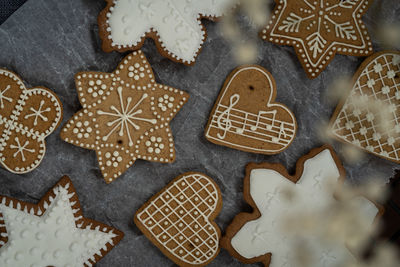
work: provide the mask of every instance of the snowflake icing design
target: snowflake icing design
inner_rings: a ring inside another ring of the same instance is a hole
[[[129,147],[134,145],[131,135],[130,130],[131,127],[134,130],[139,130],[140,126],[135,123],[134,120],[147,122],[153,124],[157,123],[157,119],[146,119],[135,115],[142,114],[143,110],[138,108],[145,98],[149,97],[147,93],[144,93],[139,101],[130,109],[130,105],[132,101],[132,97],[128,97],[125,107],[122,93],[123,88],[119,86],[117,90],[119,97],[120,105],[119,109],[114,106],[109,107],[114,112],[112,113],[100,110],[97,111],[97,114],[102,115],[106,115],[117,118],[107,123],[107,126],[113,127],[108,134],[103,137],[103,141],[107,141],[110,136],[119,128],[119,136],[124,136],[124,128],[129,139]]]
[[[106,182],[110,183],[116,179],[139,159],[165,163],[175,161],[175,151],[169,123],[175,115],[188,99],[188,95],[182,91],[156,83],[151,68],[142,52],[138,51],[127,56],[113,73],[103,73],[85,72],[77,74],[76,79],[77,89],[83,109],[76,114],[65,126],[61,133],[62,139],[75,145],[96,151],[100,168]]]
[[[367,10],[371,1],[369,0],[277,0],[277,6],[269,24],[261,33],[262,38],[278,44],[284,44],[294,46],[304,67],[311,78],[317,77],[333,58],[335,53],[347,54],[361,56],[372,54],[372,45],[366,29],[361,19],[361,15]]]

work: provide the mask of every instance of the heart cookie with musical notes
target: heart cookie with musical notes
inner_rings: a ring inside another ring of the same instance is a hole
[[[276,86],[275,81],[270,73],[259,65],[251,65],[249,66],[242,66],[234,70],[227,79],[220,94],[211,114],[205,133],[206,138],[213,143],[244,151],[269,155],[279,153],[286,149],[293,141],[296,133],[297,127],[296,120],[293,113],[284,105],[279,103],[274,102],[276,95]]]

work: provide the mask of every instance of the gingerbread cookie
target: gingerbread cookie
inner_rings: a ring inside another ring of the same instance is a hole
[[[222,199],[220,191],[216,183],[209,177],[201,173],[186,173],[176,178],[157,194],[154,196],[137,211],[134,219],[135,223],[151,242],[155,245],[169,258],[180,266],[204,266],[211,262],[219,253],[219,240],[221,235],[219,227],[213,221],[220,211],[222,207]]]
[[[166,163],[175,161],[175,152],[173,139],[169,124],[172,119],[188,99],[188,95],[182,91],[156,83],[152,70],[143,53],[139,51],[127,56],[113,73],[84,72],[78,73],[75,77],[79,99],[84,108],[74,115],[61,131],[61,138],[70,143],[87,149],[91,149],[96,151],[100,168],[106,182],[110,183],[121,175],[138,159]]]
[[[337,108],[331,120],[331,130],[334,137],[341,141],[351,144],[368,152],[389,160],[400,163],[400,91],[400,52],[381,52],[372,56],[365,60],[356,73],[353,79],[354,85],[346,99]]]
[[[333,200],[333,196],[327,194],[325,187],[344,179],[345,171],[338,158],[330,146],[324,146],[313,150],[307,155],[301,158],[296,165],[296,172],[295,176],[290,176],[282,165],[265,163],[259,164],[250,163],[246,169],[246,176],[244,180],[244,200],[254,209],[253,213],[241,213],[235,217],[233,221],[226,230],[226,235],[222,238],[221,245],[225,248],[235,257],[245,263],[263,262],[265,266],[298,266],[293,260],[294,255],[292,237],[282,230],[281,224],[285,215],[294,210],[308,211],[326,207]],[[342,246],[326,247],[316,245],[313,249],[318,259],[318,264],[311,266],[337,266],[337,260],[343,255],[351,255],[344,242]],[[367,217],[372,223],[379,211],[373,203],[363,198],[357,198],[365,211]],[[285,192],[290,189],[296,192],[296,201],[285,201]]]
[[[48,89],[43,87],[39,87],[27,89],[20,78],[14,73],[4,69],[0,69],[0,130],[1,134],[0,141],[0,161],[3,167],[11,172],[19,174],[30,172],[40,164],[45,154],[46,149],[45,142],[45,138],[53,132],[58,126],[62,118],[62,106],[60,101],[56,95]]]
[[[20,201],[9,197],[0,196],[0,266],[6,267],[25,266],[93,266],[111,250],[123,238],[123,233],[112,227],[83,217],[78,197],[70,179],[65,175],[42,199],[37,205]]]
[[[276,86],[275,81],[270,73],[262,67],[255,65],[239,67],[232,72],[227,79],[212,111],[205,132],[206,138],[211,142],[233,148],[248,152],[258,153],[270,155],[279,153],[288,147],[294,139],[297,128],[296,120],[293,114],[285,105],[275,102],[276,92]]]
[[[373,0],[320,0],[316,1],[306,0],[275,0],[276,5],[269,23],[263,31],[259,34],[263,40],[272,42],[279,45],[286,45],[293,46],[299,59],[309,78],[314,79],[324,70],[333,59],[335,54],[339,54],[355,56],[366,56],[372,54],[373,50],[371,41],[366,28],[362,20],[362,15],[366,13]]]
[[[141,48],[146,38],[152,38],[155,42],[158,49],[162,55],[174,61],[190,65],[194,64],[197,57],[206,38],[206,32],[204,27],[201,23],[201,19],[206,18],[212,20],[223,15],[228,8],[233,6],[236,0],[204,0],[200,1],[162,0],[106,0],[108,4],[106,8],[101,12],[98,19],[100,36],[103,41],[103,50],[107,52],[115,50],[122,52],[132,50],[137,50]]]

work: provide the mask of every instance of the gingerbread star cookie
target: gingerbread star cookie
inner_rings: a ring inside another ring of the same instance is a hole
[[[103,50],[107,52],[114,50],[122,52],[141,48],[146,38],[152,38],[155,42],[158,49],[162,55],[169,58],[174,61],[183,63],[187,65],[194,64],[197,57],[206,38],[206,32],[204,27],[201,22],[201,19],[206,18],[212,20],[223,15],[226,10],[237,2],[236,0],[200,0],[202,1],[191,0],[185,1],[179,0],[106,0],[108,4],[106,8],[101,12],[98,19],[100,35],[103,41]]]
[[[333,59],[336,53],[345,55],[360,56],[366,56],[372,54],[373,50],[371,41],[366,28],[362,20],[362,16],[366,13],[373,0],[275,0],[276,5],[269,23],[260,33],[261,38],[276,44],[293,46],[299,59],[309,78],[316,78],[328,65]]]
[[[188,99],[188,95],[182,91],[156,83],[152,70],[143,53],[139,51],[129,55],[124,59],[113,73],[86,72],[78,73],[75,77],[78,95],[83,109],[74,115],[61,131],[61,138],[71,144],[96,151],[100,168],[106,182],[110,183],[127,170],[138,159],[166,163],[175,161],[175,152],[173,138],[168,124]]]
[[[395,162],[400,163],[400,52],[393,52],[387,51],[375,54],[364,61],[354,76],[353,80],[354,84],[347,98],[339,104],[331,120],[331,131],[334,137],[341,141],[355,146],[375,155]]]
[[[45,154],[46,149],[45,142],[45,138],[53,132],[58,126],[62,118],[62,106],[60,101],[56,95],[48,89],[43,87],[38,87],[27,89],[21,79],[14,73],[4,69],[0,69],[0,161],[2,166],[11,172],[19,174],[30,172],[40,164]]]
[[[285,216],[292,212],[310,212],[327,208],[334,199],[334,195],[327,192],[326,187],[343,180],[345,175],[344,169],[334,151],[330,146],[324,146],[313,150],[307,155],[301,158],[296,165],[296,172],[295,176],[290,176],[282,165],[265,163],[258,164],[250,163],[246,169],[246,176],[244,180],[244,200],[254,209],[253,213],[239,213],[226,230],[226,234],[221,241],[221,245],[225,248],[236,258],[245,263],[263,262],[265,267],[298,266],[293,250],[294,246],[294,238],[283,229],[282,225],[285,221]],[[314,257],[310,255],[310,259],[314,258],[313,263],[308,266],[321,266],[330,267],[339,266],[340,259],[354,258],[346,246],[346,240],[343,240],[343,244],[321,244],[314,241],[315,237],[311,234],[305,241],[312,249]],[[368,223],[372,224],[377,216],[383,213],[374,203],[361,196],[354,198],[354,204],[358,205]],[[285,195],[289,190],[296,194],[296,201],[287,201]]]
[[[222,207],[222,197],[218,186],[211,178],[201,173],[191,172],[182,175],[176,178],[157,194],[147,202],[137,211],[134,219],[135,223],[138,227],[162,252],[179,266],[204,266],[211,262],[219,253],[219,240],[221,235],[219,227],[213,221],[220,211]]]
[[[234,70],[227,79],[213,109],[205,131],[205,135],[208,140],[216,144],[222,145],[248,152],[258,153],[270,155],[279,153],[286,149],[294,140],[297,128],[296,120],[294,114],[285,105],[275,102],[276,93],[276,87],[275,80],[269,72],[260,66],[256,65],[250,65],[248,66],[242,66]]]
[[[112,227],[83,217],[78,197],[70,179],[65,175],[44,197],[37,205],[20,201],[9,197],[0,196],[0,266],[4,267],[27,266],[36,266],[40,267],[47,266],[93,266],[121,241],[123,233]]]

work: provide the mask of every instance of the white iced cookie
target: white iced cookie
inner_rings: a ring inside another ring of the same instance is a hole
[[[192,0],[107,0],[109,5],[99,14],[100,35],[103,40],[103,50],[108,51],[116,50],[120,51],[135,50],[139,49],[147,36],[154,39],[161,54],[175,61],[189,65],[194,63],[197,56],[205,40],[206,36],[205,28],[201,23],[201,19],[205,18],[212,19],[222,16],[228,8],[232,7],[237,1],[235,0],[203,0],[199,1]]]
[[[228,228],[226,235],[223,239],[222,245],[229,250],[231,254],[246,263],[262,262],[267,266],[273,267],[290,266],[296,266],[296,258],[293,248],[298,240],[293,234],[288,232],[283,226],[290,214],[318,211],[328,207],[334,200],[333,195],[327,193],[326,187],[338,182],[344,174],[344,170],[333,151],[330,147],[326,146],[315,150],[298,161],[297,170],[298,176],[289,177],[281,165],[267,164],[250,164],[247,170],[248,174],[245,179],[244,193],[245,199],[255,210],[254,214],[244,213],[239,214]],[[322,246],[316,237],[311,234],[307,238],[307,246],[312,249],[317,266],[334,267],[343,260],[352,260],[355,258],[347,248],[347,239],[342,242],[330,242]],[[378,213],[377,207],[370,201],[361,196],[353,200],[368,223],[372,224]],[[285,200],[285,192],[296,192],[296,201]]]

